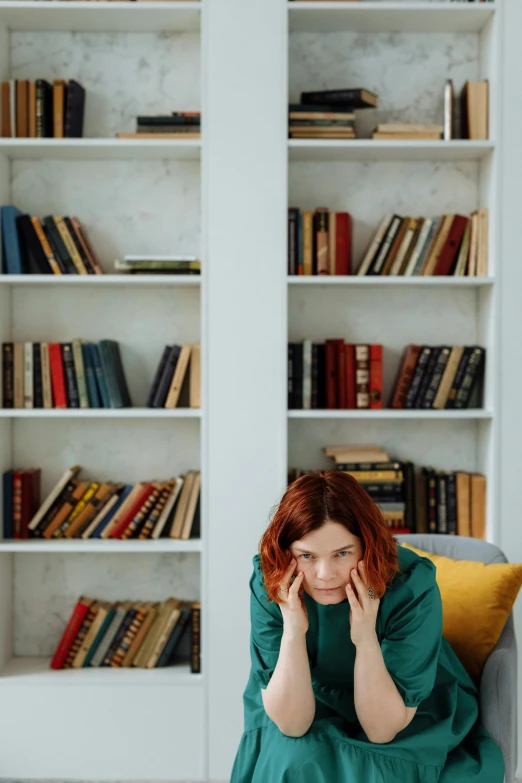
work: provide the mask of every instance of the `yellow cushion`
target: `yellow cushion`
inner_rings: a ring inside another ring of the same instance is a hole
[[[486,661],[500,636],[522,584],[522,564],[487,564],[471,561],[454,559],[426,552],[404,542],[403,546],[432,561],[436,567],[436,579],[441,595],[443,610],[443,635],[448,641],[468,672],[475,682],[479,682]]]

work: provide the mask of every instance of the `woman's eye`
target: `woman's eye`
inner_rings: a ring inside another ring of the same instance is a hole
[[[344,551],[338,552],[339,556],[343,557],[348,555],[348,553],[345,549]]]
[[[311,555],[309,554],[304,554],[300,556],[304,559],[308,559],[311,558]]]

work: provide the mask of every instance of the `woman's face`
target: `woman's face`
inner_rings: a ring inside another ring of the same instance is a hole
[[[302,570],[304,575],[303,588],[306,593],[320,604],[335,604],[347,599],[346,586],[349,582],[353,585],[351,578],[351,571],[363,557],[362,539],[350,533],[343,525],[329,520],[320,528],[291,544],[290,550],[297,563],[296,574]]]

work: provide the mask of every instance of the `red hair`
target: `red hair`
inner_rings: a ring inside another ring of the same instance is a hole
[[[262,572],[269,599],[278,603],[278,590],[284,574],[292,559],[290,548],[291,544],[323,526],[326,522],[331,521],[341,524],[353,535],[361,539],[367,576],[377,598],[381,598],[396,574],[400,572],[395,539],[386,525],[381,511],[362,486],[350,474],[337,470],[330,470],[306,474],[295,481],[288,487],[277,508],[273,518],[261,539],[259,548]]]

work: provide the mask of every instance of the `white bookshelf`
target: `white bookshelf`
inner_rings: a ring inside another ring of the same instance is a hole
[[[77,78],[87,89],[84,139],[0,139],[0,203],[12,203],[31,214],[75,214],[81,219],[108,275],[98,277],[0,276],[0,340],[117,339],[134,408],[0,410],[0,468],[41,466],[43,500],[66,467],[80,463],[87,477],[130,482],[172,476],[191,469],[202,470],[201,538],[186,540],[0,540],[0,690],[2,697],[0,725],[7,730],[27,721],[26,699],[31,701],[31,717],[25,728],[36,738],[29,755],[14,740],[4,759],[3,772],[9,776],[106,779],[173,778],[197,780],[205,779],[205,674],[191,675],[185,636],[180,665],[151,671],[95,669],[68,672],[50,670],[49,661],[78,596],[161,600],[169,596],[200,600],[204,589],[206,513],[206,248],[202,177],[203,140],[128,140],[115,138],[115,133],[132,131],[136,114],[201,108],[202,8],[199,2],[0,2],[0,78]],[[164,344],[202,343],[202,408],[150,409],[144,405]],[[191,253],[203,260],[202,276],[131,275],[114,274],[114,258],[137,253]],[[66,734],[66,752],[48,754],[57,724]],[[82,743],[95,729],[96,754],[86,761]],[[82,703],[80,722],[69,732],[62,716],[77,714]],[[139,714],[140,751],[136,752],[136,721]]]
[[[65,324],[74,323],[74,336],[113,337],[124,344],[123,362],[139,407],[124,411],[7,411],[0,413],[0,468],[40,463],[44,469],[44,493],[65,466],[78,461],[89,473],[134,479],[194,467],[202,469],[202,541],[0,542],[0,728],[6,741],[1,774],[14,779],[227,781],[243,727],[242,695],[249,672],[249,580],[252,560],[270,511],[286,487],[287,466],[328,467],[322,446],[342,442],[377,442],[415,463],[484,471],[488,482],[488,539],[500,543],[507,510],[500,502],[499,386],[502,368],[499,293],[505,271],[500,214],[499,179],[506,154],[500,125],[505,99],[500,88],[503,3],[307,2],[216,0],[203,4],[0,0],[0,78],[25,73],[22,55],[30,53],[53,75],[52,42],[62,43],[67,74],[89,85],[90,68],[70,53],[94,48],[106,65],[105,79],[90,88],[104,96],[89,118],[90,137],[75,141],[0,140],[0,201],[40,214],[72,204],[110,271],[116,252],[164,252],[168,240],[188,253],[196,240],[203,263],[202,279],[134,278],[110,274],[102,279],[0,278],[0,339],[37,339],[44,322],[49,338],[61,339]],[[488,350],[484,406],[478,411],[287,411],[287,342],[311,336],[316,341],[338,336],[352,342],[383,342],[389,385],[407,342],[484,344]],[[287,276],[287,206],[309,208],[322,204],[353,213],[356,259],[389,207],[408,214],[468,213],[482,205],[490,210],[490,270],[486,279],[296,279]],[[112,590],[121,580],[130,592],[177,594],[187,587],[202,600],[202,675],[192,676],[182,666],[168,672],[51,672],[48,652],[35,655],[49,636],[47,625],[37,621],[31,636],[31,601],[63,610],[84,587]],[[488,142],[288,141],[287,103],[309,84],[318,89],[347,83],[377,89],[385,119],[439,118],[437,104],[447,75],[460,87],[465,78],[491,79],[491,133]],[[144,409],[144,394],[166,340],[202,342],[203,410],[156,411]],[[126,130],[138,98],[149,112],[160,111],[175,97],[203,111],[202,141],[128,141],[113,139],[113,132]],[[55,746],[57,719],[60,724],[60,753],[48,753]],[[85,739],[96,744],[96,755],[86,758]],[[140,716],[140,750],[136,751],[136,714]],[[35,737],[32,754],[27,753],[27,736]],[[113,95],[116,110],[105,115]]]

